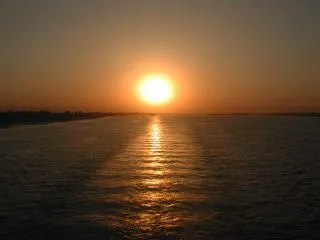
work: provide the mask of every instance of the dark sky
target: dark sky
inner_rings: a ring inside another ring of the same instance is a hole
[[[133,85],[138,77],[149,72],[161,72],[170,76],[176,87],[176,100],[163,111],[173,112],[244,112],[305,111],[320,111],[320,1],[314,0],[247,0],[112,0],[108,1],[64,0],[49,1],[43,0],[1,0],[0,5],[0,51],[0,109],[31,108],[45,108],[55,110],[73,109],[127,111],[145,110],[149,108],[138,101]]]

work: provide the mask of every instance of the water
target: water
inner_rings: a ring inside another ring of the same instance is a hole
[[[0,239],[188,239],[319,239],[320,193],[320,118],[286,117],[231,116],[227,117],[191,116],[128,116],[76,122],[12,128],[0,130]]]

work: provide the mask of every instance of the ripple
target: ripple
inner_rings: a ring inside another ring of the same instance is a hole
[[[320,126],[318,120],[307,118],[233,117],[173,116],[136,117],[110,118],[78,123],[71,123],[1,130],[0,142],[0,239],[43,239],[48,237],[54,239],[271,239],[317,239],[319,222],[318,218],[320,195],[319,162]]]

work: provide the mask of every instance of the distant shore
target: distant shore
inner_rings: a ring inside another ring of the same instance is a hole
[[[155,113],[151,114],[134,112],[123,113],[109,112],[83,112],[79,111],[73,112],[68,111],[64,112],[35,111],[8,111],[6,112],[0,112],[0,128],[7,128],[15,126],[25,125],[46,124],[58,122],[67,122],[74,121],[95,119],[102,118],[110,116],[116,116],[139,115],[156,115]],[[305,117],[320,117],[320,113],[209,113],[206,115],[213,116],[282,116]]]
[[[110,116],[129,115],[135,115],[140,113],[113,113],[91,112],[83,112],[79,111],[73,112],[68,111],[64,112],[35,111],[10,111],[6,112],[0,112],[0,128],[7,128],[15,126],[24,125],[46,124],[58,122],[65,122],[83,120],[95,119],[102,118]]]
[[[295,116],[299,117],[303,116],[308,117],[320,117],[320,113],[312,113],[314,112],[306,113],[302,113],[296,112],[298,113],[292,112],[294,113],[223,113],[225,114],[219,113],[209,113],[206,115],[219,116]]]

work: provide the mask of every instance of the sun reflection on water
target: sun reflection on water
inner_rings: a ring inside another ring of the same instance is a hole
[[[150,149],[151,155],[154,152],[159,151],[157,150],[161,149],[161,131],[158,118],[151,124],[150,129],[150,136],[151,134],[150,140],[149,140],[151,144]]]
[[[174,204],[179,196],[171,188],[175,183],[172,177],[172,172],[166,160],[164,153],[167,147],[166,145],[170,143],[170,139],[164,135],[163,128],[161,121],[158,117],[154,117],[150,123],[147,142],[145,149],[148,155],[147,160],[139,162],[140,166],[140,169],[145,169],[140,173],[143,176],[136,192],[134,201],[145,209],[139,213],[135,221],[135,225],[143,231],[146,232],[155,232],[160,231],[161,228],[169,228],[174,226],[178,226],[179,217],[177,215],[172,209],[174,208]]]
[[[121,230],[125,229],[130,232],[131,236],[139,237],[144,236],[171,235],[169,234],[176,231],[183,232],[184,223],[190,218],[186,212],[182,210],[186,201],[193,201],[201,198],[201,196],[184,191],[186,184],[196,182],[189,176],[195,176],[192,169],[194,164],[192,160],[196,151],[192,144],[188,144],[188,139],[181,130],[176,131],[172,128],[168,128],[168,123],[158,116],[154,116],[150,120],[145,132],[128,144],[126,149],[109,162],[107,162],[100,176],[95,182],[95,187],[99,186],[102,189],[100,198],[96,193],[95,200],[115,206],[119,206],[119,208],[111,208],[111,214],[98,213],[91,217],[97,221],[106,223],[108,225]],[[106,194],[106,190],[111,191]]]

